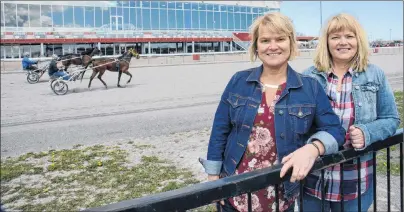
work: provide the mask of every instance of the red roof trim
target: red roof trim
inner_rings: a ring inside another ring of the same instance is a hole
[[[129,42],[137,42],[141,43],[150,42],[193,42],[191,41],[198,42],[211,42],[228,41],[232,41],[232,38],[72,38],[67,39],[63,38],[49,38],[43,39],[1,39],[1,44],[24,44],[57,43],[95,43],[99,42],[104,43]]]

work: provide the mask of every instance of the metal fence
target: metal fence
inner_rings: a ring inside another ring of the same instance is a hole
[[[248,194],[249,211],[252,211],[251,198],[251,192],[265,188],[271,185],[275,185],[275,190],[279,189],[279,184],[290,178],[292,172],[291,169],[284,178],[279,178],[282,165],[277,165],[272,167],[220,179],[215,181],[202,183],[179,189],[160,193],[144,197],[120,202],[96,208],[92,208],[85,210],[89,212],[112,211],[139,212],[148,211],[183,211],[206,205],[218,200],[240,195],[243,194]],[[360,165],[360,156],[366,153],[373,153],[373,175],[374,179],[373,183],[374,193],[373,211],[377,211],[376,180],[377,180],[376,169],[377,164],[376,153],[381,150],[386,149],[387,159],[387,190],[388,212],[391,208],[390,191],[391,187],[390,178],[390,148],[395,145],[399,145],[400,157],[400,211],[404,211],[403,200],[404,193],[403,180],[403,129],[399,129],[394,136],[390,137],[385,140],[374,143],[362,151],[356,151],[352,149],[344,150],[332,155],[323,156],[317,160],[313,167],[312,171],[321,170],[322,181],[324,181],[324,169],[338,164],[342,167],[345,162],[356,160]],[[303,205],[302,195],[298,195],[299,206]],[[360,211],[361,205],[360,197],[358,200],[358,211]],[[278,192],[276,192],[276,202],[279,202]],[[300,192],[304,191],[301,183]],[[322,186],[323,189],[322,193],[325,194],[325,187]],[[360,191],[360,182],[358,185],[358,191]],[[302,207],[299,207],[299,211],[303,211]],[[360,172],[358,172],[358,178],[360,178]]]
[[[236,62],[245,62],[249,61],[249,56],[248,52],[244,51],[235,51],[231,52],[214,52],[192,53],[170,54],[148,54],[140,55],[140,60],[132,59],[130,66],[130,68],[135,68],[155,66],[178,65],[187,65],[194,64],[213,63]],[[385,47],[379,48],[371,49],[371,55],[377,56],[378,55],[392,55],[403,54],[403,47]],[[21,59],[2,59],[2,71],[9,71],[14,72],[21,69]],[[312,58],[314,55],[314,49],[300,49],[299,51],[298,58]],[[95,56],[92,58],[105,57],[117,57],[121,55],[112,55],[110,56]],[[50,60],[51,58],[44,57],[42,58],[33,58],[43,61]]]

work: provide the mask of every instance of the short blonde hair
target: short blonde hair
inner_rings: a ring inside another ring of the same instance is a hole
[[[315,52],[314,60],[314,64],[318,71],[329,71],[332,67],[332,58],[328,48],[328,38],[331,33],[338,32],[344,30],[348,30],[352,31],[355,35],[357,40],[358,45],[358,49],[356,54],[350,63],[350,67],[354,70],[359,72],[364,71],[368,64],[369,46],[366,34],[364,30],[356,19],[356,18],[348,14],[342,13],[330,18],[327,24],[323,29],[321,36],[320,36],[318,45]]]
[[[271,32],[284,34],[289,37],[290,43],[290,55],[288,60],[293,60],[297,53],[297,49],[296,34],[291,20],[286,16],[278,12],[270,13],[263,16],[258,17],[252,24],[250,27],[250,39],[251,41],[249,49],[250,59],[253,63],[257,57],[257,43],[259,35],[259,28],[264,26],[269,28]]]

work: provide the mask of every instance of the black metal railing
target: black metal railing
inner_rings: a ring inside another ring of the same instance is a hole
[[[215,181],[202,183],[179,189],[160,193],[144,197],[120,202],[96,208],[91,208],[84,211],[94,211],[133,211],[137,212],[150,211],[183,211],[206,205],[219,200],[247,193],[249,206],[249,211],[252,211],[251,206],[251,192],[265,188],[271,185],[275,185],[275,189],[276,201],[279,201],[278,192],[279,184],[290,177],[291,173],[291,169],[284,178],[279,178],[282,165],[277,165],[272,167],[241,174],[220,179]],[[360,158],[363,154],[373,152],[373,179],[374,196],[373,209],[377,212],[376,181],[376,152],[387,148],[387,187],[388,211],[390,211],[390,146],[399,145],[400,150],[400,211],[404,211],[403,200],[404,193],[403,180],[403,129],[399,129],[396,134],[383,141],[374,143],[362,151],[356,151],[352,149],[341,151],[335,154],[322,157],[317,160],[311,171],[321,170],[321,177],[324,178],[324,169],[339,164],[343,165],[344,162],[355,160],[360,166]],[[303,206],[302,195],[299,195],[299,205]],[[361,208],[361,198],[358,198],[358,212]],[[321,191],[323,202],[325,192]],[[360,183],[358,183],[359,197],[360,195]],[[300,193],[304,190],[301,184]],[[358,172],[358,177],[360,180],[360,172]],[[303,207],[299,207],[301,212]]]

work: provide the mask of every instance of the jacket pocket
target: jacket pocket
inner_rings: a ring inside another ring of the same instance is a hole
[[[312,124],[313,118],[313,113],[314,107],[302,106],[292,106],[288,108],[288,110],[291,120],[292,129],[295,133],[300,134],[304,134],[308,132]]]
[[[231,106],[230,111],[230,115],[231,121],[233,125],[234,126],[238,124],[241,124],[240,115],[243,109],[246,104],[247,100],[247,98],[245,98],[233,93],[229,93],[229,97],[227,99],[228,102]]]
[[[379,89],[379,85],[375,83],[367,83],[360,86],[360,88],[361,92],[363,96],[363,100],[364,100],[369,103],[374,104],[376,103],[377,97],[377,93]]]

